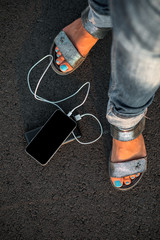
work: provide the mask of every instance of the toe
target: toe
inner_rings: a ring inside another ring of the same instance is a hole
[[[135,173],[134,175],[130,175],[131,180],[134,180],[136,177]]]
[[[57,46],[56,45],[55,50],[57,56],[56,60],[56,64],[60,66],[60,70],[63,72],[67,72],[72,70],[73,68],[67,63],[59,50]]]
[[[111,177],[111,180],[114,186],[118,188],[122,187],[123,183],[123,178],[115,178]]]
[[[61,52],[59,50],[57,53],[57,57],[58,59],[61,55]]]
[[[57,46],[56,46],[55,51],[57,54],[59,50]]]
[[[63,61],[60,66],[60,70],[63,72],[67,72],[72,70],[73,68],[65,61]]]
[[[56,63],[59,65],[64,61],[64,57],[62,56],[60,56],[60,57],[56,59]]]
[[[139,177],[140,175],[140,173],[138,173],[134,176]]]
[[[131,180],[130,176],[127,176],[123,178],[123,181],[125,185],[130,185],[131,184]]]

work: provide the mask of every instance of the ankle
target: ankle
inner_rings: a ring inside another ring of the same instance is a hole
[[[67,35],[74,45],[76,47],[83,57],[85,57],[91,49],[96,43],[98,40],[98,39],[94,37],[89,33],[87,32],[83,26],[80,18],[79,18],[63,29]]]
[[[146,150],[143,135],[142,137],[142,133],[140,136],[135,139],[131,141],[126,142],[122,142],[113,138],[112,154],[111,158],[113,162],[124,161],[136,159],[147,156],[146,155]]]

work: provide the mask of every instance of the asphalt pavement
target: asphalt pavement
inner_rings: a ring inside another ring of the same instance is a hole
[[[96,115],[103,125],[104,133],[102,138],[92,145],[81,145],[75,141],[62,146],[51,161],[44,167],[40,165],[24,152],[27,144],[24,136],[25,132],[43,125],[56,108],[52,105],[35,100],[28,89],[26,78],[29,68],[40,59],[49,53],[49,50],[54,38],[61,29],[79,17],[81,12],[87,5],[87,1],[59,0],[37,0],[33,1],[29,0],[14,1],[2,0],[0,9],[1,63],[0,79],[1,107],[1,113],[0,124],[1,128],[0,141],[1,164],[0,173],[0,239],[5,240],[90,240],[156,239],[160,239],[159,220],[159,171],[160,137],[160,89],[156,94],[154,100],[147,113],[147,120],[144,135],[148,156],[148,169],[140,183],[133,190],[126,192],[116,191],[110,183],[107,164],[111,148],[112,139],[109,133],[109,125],[105,117],[108,98],[107,94],[110,76],[110,56],[112,37],[111,32],[93,48],[83,65],[72,74],[67,76],[59,76],[50,69],[47,73],[38,92],[41,96],[51,100],[58,100],[71,94],[87,81],[91,82],[91,91],[85,104],[77,112],[81,114],[90,113]],[[87,116],[80,123],[83,141],[91,141],[99,135],[99,129],[97,123]],[[60,105],[66,112],[82,101],[85,95],[85,88],[76,97]],[[37,67],[31,76],[32,86],[35,87],[36,82],[47,64],[47,59]]]

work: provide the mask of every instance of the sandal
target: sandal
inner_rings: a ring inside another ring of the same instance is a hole
[[[62,75],[67,75],[71,73],[77,69],[84,61],[88,55],[88,54],[84,57],[80,54],[76,48],[70,40],[64,31],[61,31],[56,37],[53,42],[50,49],[50,53],[53,57],[53,61],[51,65],[52,68],[57,74]],[[99,28],[93,25],[88,19],[89,7],[88,7],[82,12],[81,17],[82,24],[88,33],[89,33],[94,37],[99,39],[103,39],[108,31],[110,29],[108,28]],[[67,72],[63,72],[59,69],[59,65],[57,65],[56,61],[57,57],[55,51],[56,45],[64,58],[69,64],[73,69],[72,70]]]
[[[124,191],[125,190],[129,190],[135,186],[141,179],[144,173],[147,169],[147,157],[145,157],[138,159],[121,162],[111,162],[111,157],[110,155],[109,164],[109,173],[110,179],[112,184],[116,189]],[[133,128],[128,130],[122,130],[115,126],[111,125],[111,136],[116,139],[120,141],[130,141],[136,138],[141,134],[144,129],[145,123],[145,118],[141,118],[143,119]],[[127,185],[124,185],[123,183],[122,187],[115,187],[111,179],[111,177],[118,178],[126,177],[127,176],[133,175],[136,174],[140,174],[139,176],[132,180],[131,179],[131,184]]]

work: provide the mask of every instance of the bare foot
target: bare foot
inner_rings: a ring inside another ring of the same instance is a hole
[[[77,49],[82,56],[85,57],[98,40],[98,39],[94,37],[87,32],[83,26],[81,22],[81,20],[80,18],[76,20],[69,25],[64,28],[63,30],[67,35],[73,44]],[[67,72],[72,70],[72,68],[65,60],[58,48],[56,46],[55,50],[57,54],[56,64],[60,66],[60,70],[63,72]]]
[[[111,157],[111,161],[114,162],[119,162],[137,159],[144,157],[146,157],[146,150],[143,136],[141,135],[135,139],[131,141],[124,142],[117,140],[113,138],[112,152]],[[123,184],[127,185],[131,184],[131,181],[135,178],[139,176],[140,175],[139,173],[137,174],[128,176],[121,178],[115,178],[111,177],[111,179],[115,187],[122,187]]]

